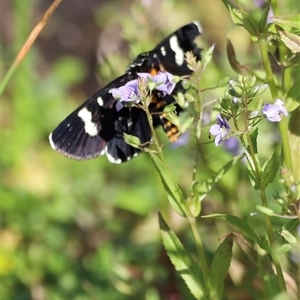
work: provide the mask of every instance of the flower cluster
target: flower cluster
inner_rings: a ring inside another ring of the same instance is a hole
[[[264,116],[268,121],[273,122],[279,122],[282,120],[282,116],[288,117],[288,112],[286,108],[284,107],[284,103],[281,99],[276,99],[275,103],[273,104],[266,103],[263,107],[261,111],[262,116]],[[223,142],[230,131],[230,127],[226,119],[222,117],[219,115],[217,119],[217,124],[215,124],[211,126],[209,131],[211,135],[215,136],[215,145],[218,146]],[[235,100],[234,104],[238,103]],[[233,98],[236,99],[236,97]]]
[[[157,72],[159,73],[153,76],[148,73],[138,73],[139,78],[129,81],[125,85],[118,88],[114,88],[109,91],[115,99],[119,101],[116,106],[117,111],[121,110],[125,106],[131,106],[140,102],[143,98],[140,91],[139,87],[140,81],[146,81],[150,90],[154,90],[154,89],[163,93],[163,95],[170,95],[173,91],[176,85],[174,81],[174,77],[171,73],[165,72]]]

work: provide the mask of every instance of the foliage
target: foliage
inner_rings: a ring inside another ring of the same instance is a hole
[[[66,30],[65,40],[72,39],[72,26],[63,29],[66,13],[75,14],[75,8],[68,10],[69,2],[64,0],[47,22],[45,29],[22,62],[21,66],[9,70],[10,82],[4,77],[2,109],[2,247],[2,299],[167,299],[174,297],[185,299],[296,299],[299,282],[299,201],[300,197],[299,138],[299,53],[300,45],[299,14],[293,14],[298,5],[291,1],[271,1],[259,7],[248,1],[222,1],[224,6],[206,1],[163,1],[159,4],[154,1],[135,1],[129,6],[120,1],[97,4],[94,10],[94,29],[98,25],[102,32],[121,25],[122,38],[117,42],[128,52],[111,53],[100,47],[100,82],[107,82],[124,69],[129,58],[149,49],[162,37],[192,19],[199,19],[204,26],[204,38],[217,46],[203,45],[202,64],[195,64],[192,57],[186,57],[195,73],[186,84],[189,88],[188,95],[178,95],[178,101],[191,103],[186,113],[177,121],[170,106],[165,113],[181,124],[181,132],[188,132],[191,142],[175,150],[165,145],[167,139],[160,131],[155,134],[153,147],[138,158],[119,166],[110,164],[103,158],[82,162],[68,160],[51,150],[47,137],[56,125],[94,91],[86,92],[82,80],[88,77],[87,56],[60,55],[50,63],[42,56],[52,57],[55,51],[46,35]],[[4,74],[30,33],[33,13],[38,11],[34,3],[18,0],[12,2],[7,10],[13,15],[14,35],[2,38]],[[213,29],[222,23],[229,36],[226,45]],[[125,140],[138,146],[138,140],[128,135]],[[81,42],[85,48],[89,39],[87,30]],[[220,135],[217,147],[210,138]],[[115,49],[109,40],[106,45]],[[55,13],[59,21],[54,25]],[[208,11],[223,17],[217,18]],[[215,124],[218,116],[221,123]]]

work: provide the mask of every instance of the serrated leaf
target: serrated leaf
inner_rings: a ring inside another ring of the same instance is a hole
[[[228,163],[218,171],[213,174],[209,179],[205,181],[200,185],[198,189],[199,197],[199,201],[202,201],[206,196],[212,189],[213,187],[226,173],[228,171],[232,168],[231,167],[241,160],[244,156],[245,155],[241,155],[236,157]]]
[[[196,299],[207,299],[205,295],[207,294],[205,288],[205,284],[201,270],[196,263],[190,256],[184,248],[182,244],[174,232],[170,230],[160,214],[159,215],[159,222],[163,245],[171,261],[178,273],[185,282],[188,288],[192,294]]]
[[[139,148],[139,147],[141,144],[140,139],[138,137],[124,133],[123,132],[123,136],[126,143],[135,148]]]
[[[299,29],[300,25],[300,14],[296,14],[294,15],[290,15],[278,16],[274,16],[269,19],[271,20],[278,24],[285,25],[289,26],[293,28]]]
[[[232,215],[224,214],[213,214],[209,215],[203,216],[203,218],[209,218],[214,217],[223,219],[227,221],[239,229],[246,236],[250,239],[255,242],[263,249],[270,253],[270,250],[268,245],[266,241],[259,238],[255,232],[250,226],[249,224],[237,217]]]
[[[263,168],[260,180],[260,187],[262,188],[266,188],[270,182],[271,183],[274,180],[278,171],[280,165],[281,149],[281,142],[276,148],[273,154],[270,159],[268,159]]]
[[[224,281],[227,275],[231,260],[232,256],[233,234],[229,234],[225,239],[220,245],[216,251],[214,255],[209,275],[210,291],[211,299],[221,299],[223,294],[224,286]]]
[[[186,217],[188,209],[184,200],[183,193],[181,189],[173,177],[170,171],[154,153],[150,152],[149,153],[154,163],[156,169],[162,181],[164,187],[169,197],[170,203],[173,209],[180,215]]]

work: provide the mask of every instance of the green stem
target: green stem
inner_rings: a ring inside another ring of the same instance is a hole
[[[0,96],[2,95],[4,91],[10,80],[14,74],[17,68],[24,59],[28,52],[31,48],[34,42],[52,14],[56,9],[62,0],[54,0],[45,13],[42,18],[34,28],[31,32],[29,36],[23,45],[20,51],[11,66],[8,71],[4,77],[0,87]]]
[[[152,136],[152,139],[155,146],[160,159],[165,165],[165,160],[162,149],[160,146],[156,133],[156,132],[153,126],[152,118],[151,114],[149,110],[148,103],[150,101],[144,101],[143,108],[146,113],[148,122],[149,124]]]
[[[264,67],[266,74],[267,80],[271,93],[273,100],[277,99],[278,97],[277,89],[274,81],[273,74],[268,56],[267,49],[266,45],[264,40],[259,40],[258,43],[261,54]],[[293,172],[293,168],[291,156],[291,152],[288,137],[288,132],[287,121],[283,120],[279,123],[279,127],[282,139],[284,163],[287,168]]]
[[[151,95],[147,96],[143,102],[143,108],[146,114],[149,126],[151,131],[153,143],[154,143],[157,153],[161,161],[165,166],[166,164],[162,149],[160,146],[159,141],[157,137],[156,132],[153,125],[152,116],[149,110],[149,105],[151,97]],[[168,222],[170,221],[170,217],[169,202],[163,197],[160,202],[160,207],[161,215],[162,213],[164,219]]]
[[[282,291],[286,290],[285,280],[284,279],[282,269],[279,260],[278,261],[277,256],[273,251],[273,250],[275,246],[275,241],[273,232],[272,227],[271,219],[269,215],[265,214],[264,213],[265,218],[265,222],[269,241],[271,252],[271,256],[274,263],[277,275],[280,288]],[[268,208],[267,198],[266,196],[265,189],[260,189],[260,194],[262,202],[262,205],[267,208]]]
[[[273,251],[273,250],[275,246],[275,240],[272,228],[272,225],[270,216],[266,214],[264,214],[265,222],[271,253],[270,253],[273,260],[275,266],[278,279],[279,285],[282,291],[287,289],[286,288],[285,283],[283,275],[282,269],[276,255]],[[256,182],[260,182],[261,172],[261,167],[256,156],[250,135],[248,133],[246,134],[249,147],[248,146],[250,154],[250,155],[254,164],[254,171],[256,179]],[[268,208],[268,204],[265,189],[260,188],[260,193],[262,204],[264,207]]]
[[[202,270],[203,276],[205,280],[206,289],[208,292],[208,278],[209,272],[205,256],[201,238],[198,231],[196,223],[196,219],[193,217],[189,216],[188,218],[189,222],[196,245],[197,250],[198,258],[199,265]]]

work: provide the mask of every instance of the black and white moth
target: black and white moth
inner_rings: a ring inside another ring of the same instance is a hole
[[[141,109],[136,107],[124,107],[119,110],[116,108],[117,100],[111,95],[111,89],[121,87],[130,81],[138,78],[137,73],[146,72],[154,75],[161,71],[166,71],[177,76],[191,75],[192,71],[188,67],[184,57],[187,52],[192,52],[198,61],[201,58],[200,53],[201,51],[193,41],[201,32],[201,28],[199,22],[193,22],[182,27],[161,41],[153,50],[139,55],[128,67],[125,74],[117,78],[96,93],[72,113],[56,127],[49,137],[50,144],[53,149],[73,159],[82,160],[90,159],[105,154],[110,162],[115,163],[121,163],[129,160],[138,155],[142,151],[129,145],[124,141],[123,133],[135,136],[139,138],[141,144],[145,144],[151,140],[151,133],[145,112]],[[173,103],[176,105],[176,112],[178,113],[182,110],[176,103],[172,95],[164,95],[159,92],[153,92],[153,96],[149,107],[150,112],[153,113],[153,124],[155,127],[162,126],[171,141],[176,141],[175,137],[178,132],[178,128],[165,118],[161,114],[166,106]],[[174,94],[178,91],[175,87]]]

